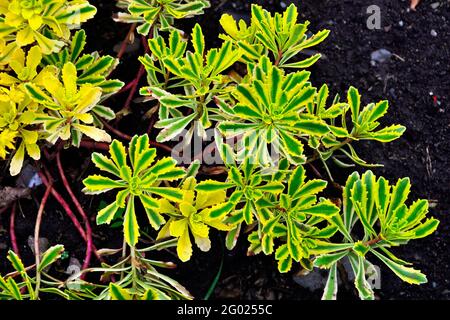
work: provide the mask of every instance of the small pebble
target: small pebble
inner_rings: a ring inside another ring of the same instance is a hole
[[[436,31],[433,29],[432,29],[430,33],[432,35],[430,36],[436,37],[438,35]]]
[[[392,54],[389,50],[382,48],[380,49],[375,51],[371,53],[371,61],[373,61],[372,65],[374,65],[374,63],[382,63],[388,60],[392,55]]]
[[[282,1],[281,3],[280,1],[280,4],[281,8],[285,9],[287,7],[286,3]]]
[[[432,9],[437,9],[440,5],[440,3],[439,2],[435,2],[430,5]]]
[[[398,22],[399,26],[402,27],[404,26],[404,22],[402,20]]]

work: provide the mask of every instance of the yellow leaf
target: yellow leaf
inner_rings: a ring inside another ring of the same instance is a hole
[[[181,237],[184,233],[186,231],[188,231],[188,220],[186,219],[182,219],[180,220],[176,220],[171,223],[170,224],[170,232],[171,236],[177,237]]]
[[[95,128],[95,127],[78,124],[73,124],[73,127],[95,141],[100,142],[111,142],[111,136],[105,131],[101,129]]]
[[[29,50],[27,58],[27,62],[26,64],[29,69],[35,71],[41,62],[42,58],[42,54],[40,49],[38,46],[34,46]]]
[[[198,209],[202,209],[208,207],[213,206],[220,203],[225,202],[226,198],[226,191],[224,190],[217,190],[219,191],[207,192],[199,191],[197,192],[196,203],[195,207]]]
[[[179,239],[177,245],[177,253],[181,261],[185,262],[189,260],[192,255],[192,246],[190,238],[188,229],[186,228],[184,232]]]
[[[181,212],[185,217],[189,217],[197,212],[196,208],[194,207],[190,204],[186,202],[181,202],[179,206]]]
[[[237,39],[239,35],[239,31],[237,27],[237,24],[235,20],[232,15],[227,14],[223,14],[220,20],[220,23],[223,28],[228,35],[235,39]]]
[[[17,33],[16,40],[16,42],[19,47],[23,47],[28,45],[34,42],[33,30],[29,27],[26,27]]]
[[[80,100],[77,104],[76,108],[73,110],[76,112],[83,113],[89,111],[97,105],[101,98],[102,92],[101,88],[88,86],[84,86],[79,89]]]
[[[166,199],[161,199],[158,201],[159,205],[159,206],[157,210],[158,213],[169,214],[174,214],[179,212],[179,210],[174,206]]]
[[[37,30],[42,26],[43,22],[43,20],[41,16],[36,14],[29,19],[28,20],[30,26],[33,30]]]
[[[19,148],[18,148],[11,161],[10,168],[10,174],[11,176],[15,176],[19,174],[22,168],[24,159],[25,148],[23,143],[22,143]]]
[[[62,79],[66,92],[67,97],[72,97],[76,94],[77,90],[77,71],[75,65],[72,63],[66,63],[63,68],[62,71]]]

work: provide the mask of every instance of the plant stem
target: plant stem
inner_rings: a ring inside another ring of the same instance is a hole
[[[35,225],[34,236],[34,252],[35,256],[36,274],[35,298],[37,300],[39,299],[39,295],[41,275],[38,270],[40,265],[40,253],[41,255],[39,243],[40,235],[40,228],[45,207],[52,189],[52,184],[48,184],[45,193],[43,197],[38,211]]]
[[[107,143],[97,142],[89,140],[82,140],[80,146],[81,147],[88,149],[96,149],[100,151],[109,151],[109,144]],[[172,152],[172,148],[166,145],[153,141],[150,140],[149,143],[151,146],[159,148],[164,150],[168,152]]]
[[[382,236],[380,235],[382,234],[379,235],[375,238],[364,243],[365,246],[372,246],[378,243],[383,240]]]
[[[115,135],[125,140],[129,141],[133,138],[132,137],[124,133],[123,133],[119,130],[110,125],[109,123],[103,120],[101,120],[104,126]]]
[[[53,196],[63,208],[66,213],[69,217],[72,222],[83,240],[87,242],[87,237],[86,233],[77,219],[71,208],[61,195],[53,187],[51,190],[52,197]],[[46,174],[50,177],[48,179],[45,174],[41,170],[39,173],[40,178],[47,187],[50,185],[50,181],[54,181],[53,180],[47,170],[44,168]],[[93,245],[93,250],[96,257],[102,262],[104,261],[102,257],[98,254],[95,245]]]
[[[89,219],[86,213],[75,195],[72,190],[69,184],[65,174],[62,166],[60,152],[58,152],[56,156],[58,170],[63,183],[75,206],[77,210],[81,215],[85,225],[87,241],[86,254],[82,269],[88,269],[91,258],[93,249],[92,233],[92,229],[90,225]]]
[[[14,252],[20,257],[19,246],[18,248],[17,240],[15,232],[15,224],[16,206],[16,202],[14,202],[12,206],[10,218],[10,235],[12,247]]]
[[[80,144],[80,147],[85,148],[90,150],[95,149],[93,150],[105,151],[109,151],[109,144],[100,142],[96,142],[91,140],[82,140]]]
[[[137,25],[135,24],[137,23],[133,23],[130,28],[125,38],[122,43],[118,53],[117,55],[117,59],[121,59],[125,53],[129,43],[130,43],[131,37],[133,35]]]

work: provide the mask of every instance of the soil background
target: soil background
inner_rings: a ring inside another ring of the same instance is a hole
[[[209,47],[216,46],[221,29],[218,21],[222,13],[229,13],[238,18],[249,19],[250,3],[257,3],[272,11],[282,11],[290,2],[299,5],[302,20],[310,20],[312,32],[326,28],[332,30],[329,38],[315,49],[325,56],[311,69],[313,84],[317,86],[327,83],[332,93],[344,95],[351,84],[359,89],[364,103],[386,99],[390,100],[390,109],[382,123],[387,124],[399,123],[407,127],[406,133],[398,140],[388,144],[364,143],[358,145],[360,156],[371,163],[382,163],[385,167],[372,170],[378,175],[383,175],[393,183],[399,178],[409,176],[413,186],[410,198],[426,198],[432,203],[431,215],[442,221],[436,233],[429,237],[392,250],[396,255],[410,262],[427,275],[429,282],[418,287],[403,282],[387,269],[382,267],[380,290],[376,290],[377,299],[450,299],[450,293],[450,217],[450,156],[450,0],[422,0],[416,11],[409,10],[409,0],[311,0],[295,1],[231,1],[212,0],[212,8],[203,16],[185,21],[179,26],[188,32],[197,21],[204,27]],[[179,268],[170,274],[188,288],[194,296],[201,299],[207,293],[223,261],[223,268],[211,299],[320,299],[322,291],[301,286],[294,281],[300,269],[287,274],[279,274],[273,258],[264,256],[246,257],[246,237],[241,237],[236,249],[230,253],[222,247],[223,238],[215,233],[212,250],[208,253],[197,252],[189,263],[179,264]],[[100,10],[93,20],[84,25],[88,35],[88,52],[96,50],[103,54],[114,54],[129,29],[126,25],[114,23],[111,18],[116,9],[113,1],[90,0]],[[84,246],[71,224],[56,203],[51,200],[46,210],[41,233],[52,244],[63,243],[69,255],[83,261]],[[16,231],[22,255],[27,264],[34,260],[26,239],[32,234],[39,201],[43,192],[42,187],[34,191],[31,200],[20,200],[16,220]],[[81,181],[89,172],[89,151],[68,150],[64,154],[63,161],[73,184],[74,190],[81,190]],[[133,45],[114,75],[124,81],[133,80],[139,67],[137,57],[142,54],[142,47]],[[96,247],[118,247],[122,244],[120,229],[111,230],[101,227],[94,227]],[[0,217],[0,274],[10,270],[4,257],[11,244],[8,234],[9,215],[6,211]],[[120,129],[127,133],[145,132],[146,124],[142,124],[141,117],[147,108],[133,103],[134,114],[121,123]],[[377,4],[381,10],[381,30],[370,30],[367,26],[367,7]],[[382,48],[389,50],[393,55],[387,61],[373,65],[371,61],[371,53]],[[78,193],[84,206],[93,219],[99,203]],[[357,299],[352,287],[340,286],[337,299]],[[332,172],[343,184],[350,171],[333,168]],[[119,111],[123,103],[123,96],[108,100],[108,105]],[[13,184],[8,178],[2,178],[1,185]],[[68,262],[67,258],[59,267],[62,273]],[[310,286],[322,278],[307,280]]]

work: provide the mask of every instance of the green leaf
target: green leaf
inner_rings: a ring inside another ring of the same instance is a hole
[[[353,87],[349,87],[351,88],[348,91],[348,102],[350,106],[351,112],[352,120],[354,124],[358,124],[358,120],[360,109],[360,103],[361,105],[360,98],[361,100],[360,95],[357,89]]]
[[[126,160],[127,156],[125,147],[123,145],[120,141],[116,140],[115,140],[111,143],[109,151],[112,159],[117,166],[119,168],[120,168],[127,165]]]
[[[375,250],[370,251],[376,256],[384,263],[400,278],[404,281],[411,284],[423,284],[428,282],[426,276],[419,271],[412,268],[406,267],[397,263],[381,254]]]
[[[337,273],[337,267],[336,263],[331,266],[327,280],[327,282],[322,296],[322,300],[336,300],[337,292],[338,288]]]
[[[156,194],[170,201],[172,201],[179,202],[183,200],[183,192],[180,190],[176,188],[164,187],[150,187],[145,189],[146,192]]]
[[[125,183],[120,181],[116,181],[109,178],[98,175],[92,175],[87,178],[83,180],[83,183],[87,192],[106,192],[112,189],[118,188],[122,188],[126,187]]]
[[[322,255],[318,257],[314,260],[314,264],[316,267],[323,268],[331,268],[341,259],[349,254],[349,251],[340,251],[342,252],[338,252],[330,254]]]
[[[55,245],[57,246],[50,247],[43,255],[38,268],[38,272],[41,272],[46,268],[58,260],[61,256],[64,251],[64,246],[60,245]]]
[[[365,273],[364,258],[360,256],[358,256],[358,264],[356,268],[357,268],[355,274],[355,286],[359,293],[359,295],[360,299],[365,300],[374,300],[374,293],[373,291],[370,287],[366,279]]]
[[[96,221],[98,225],[105,224],[109,224],[112,220],[119,209],[120,208],[117,203],[118,202],[113,202],[98,212],[97,216]]]
[[[132,297],[130,293],[125,289],[116,284],[111,282],[109,285],[109,292],[112,300],[132,300]]]
[[[214,180],[206,180],[197,184],[197,185],[194,190],[205,192],[213,192],[223,190],[227,190],[235,185],[232,183],[226,183]]]
[[[125,239],[128,244],[133,247],[137,244],[139,236],[139,228],[135,212],[134,196],[130,194],[125,212],[124,219],[124,233]]]

